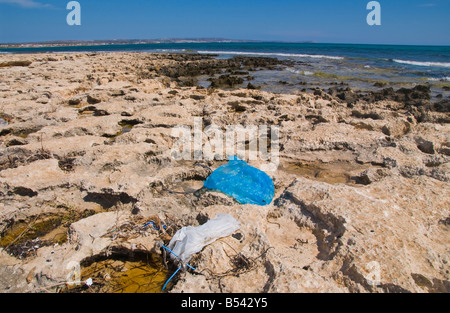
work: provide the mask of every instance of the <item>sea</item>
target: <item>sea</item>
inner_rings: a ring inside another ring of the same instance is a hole
[[[370,90],[389,87],[397,88],[404,87],[412,87],[418,84],[430,84],[434,96],[447,99],[450,95],[450,46],[417,46],[395,45],[341,44],[269,42],[185,42],[183,43],[121,44],[53,47],[33,47],[0,49],[0,54],[11,53],[34,53],[125,52],[164,53],[190,53],[215,54],[219,58],[228,58],[238,55],[249,56],[270,57],[293,61],[290,66],[283,66],[274,71],[263,70],[253,74],[252,84],[258,86],[263,90],[274,92],[293,92],[303,89],[325,88],[337,84],[346,85],[356,90]]]

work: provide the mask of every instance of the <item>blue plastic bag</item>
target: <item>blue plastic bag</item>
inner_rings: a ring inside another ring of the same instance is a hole
[[[267,174],[260,170],[248,165],[245,161],[239,160],[236,156],[229,159],[229,163],[220,167],[209,176],[204,183],[204,186],[209,189],[219,190],[226,194],[231,196],[237,200],[240,204],[254,204],[263,206],[271,203],[275,193],[273,181]]]

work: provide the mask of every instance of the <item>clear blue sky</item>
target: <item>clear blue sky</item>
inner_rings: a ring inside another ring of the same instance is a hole
[[[382,26],[368,26],[366,22],[368,0],[157,0],[130,0],[126,1],[110,0],[79,0],[81,7],[81,26],[68,26],[66,22],[68,0],[0,0],[0,42],[24,42],[54,40],[134,39],[219,37],[233,39],[248,39],[274,41],[313,41],[331,43],[365,43],[450,45],[450,0],[380,0],[382,16]]]

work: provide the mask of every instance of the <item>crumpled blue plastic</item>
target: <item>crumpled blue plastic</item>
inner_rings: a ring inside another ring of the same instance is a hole
[[[272,201],[275,193],[273,181],[266,173],[249,165],[235,156],[230,158],[229,163],[220,167],[209,176],[204,183],[204,186],[209,189],[218,190],[234,198],[241,204],[252,204],[264,206],[270,204]]]

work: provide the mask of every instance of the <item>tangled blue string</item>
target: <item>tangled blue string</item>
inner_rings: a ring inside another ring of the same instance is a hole
[[[179,272],[182,267],[181,265],[168,280],[167,280],[162,289],[162,291],[165,290],[165,289],[167,285],[174,276]],[[159,230],[159,227],[157,227],[154,221],[151,221],[147,223],[143,226],[145,227],[150,226],[148,225],[152,224],[154,229]],[[181,260],[181,258],[170,249],[167,247],[163,245],[160,246],[165,249],[171,253],[176,257]],[[188,264],[186,264],[188,267],[195,271],[196,269]],[[166,225],[162,225],[164,229],[166,229]]]
[[[182,267],[181,265],[168,280],[167,280],[162,289],[162,291],[165,290],[165,289],[167,285],[174,276],[179,272]]]
[[[181,264],[180,266],[168,280],[167,280],[162,289],[162,291],[165,290],[165,289],[167,285],[174,276],[179,272],[182,267]],[[181,260],[181,258],[170,249],[167,247],[163,245],[160,246],[165,249],[171,253],[176,257]],[[195,271],[196,269],[191,266],[188,264],[186,264],[188,267]]]
[[[181,260],[181,258],[170,249],[167,247],[163,245],[161,245],[162,247],[171,253],[176,257]],[[193,271],[197,270],[188,264],[185,264],[193,270],[195,270]]]
[[[147,223],[143,226],[145,227],[150,226],[148,225],[153,224],[153,228],[157,230],[159,230],[159,227],[157,227],[154,221],[151,221]],[[162,225],[164,230],[165,228],[166,230],[166,226],[164,225]]]

